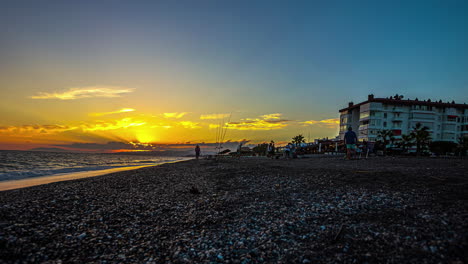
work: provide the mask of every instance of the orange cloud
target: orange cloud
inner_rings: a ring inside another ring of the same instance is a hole
[[[252,120],[247,120],[239,122],[233,122],[227,123],[226,127],[229,129],[244,130],[269,130],[280,129],[285,127],[288,125],[284,122],[287,122],[287,120],[281,120],[275,121],[265,120],[256,119]]]
[[[221,119],[226,118],[230,116],[230,114],[204,114],[206,115],[202,115],[201,114],[200,119],[205,120]]]
[[[267,120],[277,120],[281,118],[282,114],[280,113],[275,113],[273,114],[268,114],[260,116],[262,119]]]
[[[280,129],[288,126],[287,122],[291,120],[280,119],[283,114],[277,113],[274,114],[268,114],[260,116],[260,118],[249,118],[243,119],[239,122],[230,122],[226,124],[226,127],[230,129],[243,130],[271,130]]]
[[[121,113],[130,112],[136,111],[135,109],[129,108],[122,108],[122,109],[115,111],[99,113],[92,113],[88,115],[93,116],[103,116],[108,115]]]
[[[302,124],[307,125],[322,125],[326,126],[333,127],[339,124],[339,118],[334,118],[332,119],[316,120],[312,120],[301,122]]]
[[[151,128],[163,128],[168,129],[173,127],[170,125],[165,124],[161,123],[160,124],[156,124],[151,126]]]
[[[165,113],[162,115],[166,118],[173,118],[177,119],[181,118],[187,114],[187,112],[183,112],[177,113],[179,112],[176,112],[172,113]]]
[[[189,121],[181,121],[176,123],[178,124],[178,125],[183,127],[186,128],[192,129],[201,128],[201,126],[199,126],[199,123],[197,123]]]
[[[25,133],[34,134],[53,134],[71,130],[75,130],[79,127],[75,127],[63,125],[22,125],[20,126],[4,126],[0,127],[0,133],[11,134],[21,134]]]
[[[95,123],[91,124],[83,124],[80,128],[84,131],[98,131],[113,130],[122,128],[126,128],[140,126],[147,124],[143,121],[134,120],[131,118],[122,118],[124,119],[113,121],[99,121]]]
[[[37,95],[30,97],[33,99],[52,99],[69,100],[85,98],[98,97],[105,97],[109,98],[114,97],[120,97],[122,94],[131,92],[135,89],[123,87],[103,86],[91,86],[89,87],[85,87],[71,88],[68,90],[63,92],[59,92],[51,93],[41,92]]]

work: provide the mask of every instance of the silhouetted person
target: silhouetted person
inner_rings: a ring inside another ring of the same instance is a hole
[[[195,153],[197,161],[198,160],[200,155],[200,148],[198,144],[197,144],[195,148]]]
[[[354,154],[356,150],[356,144],[358,140],[355,132],[353,130],[352,132],[352,127],[348,127],[348,131],[345,133],[344,140],[345,145],[346,143],[347,153],[347,158],[348,160],[351,159]]]
[[[271,141],[270,145],[269,143],[269,147],[268,151],[269,155],[271,158],[275,158],[275,146],[274,141]]]
[[[240,159],[242,152],[242,144],[243,146],[242,142],[240,143],[239,144],[237,150],[237,157]]]
[[[284,155],[286,159],[289,159],[290,157],[291,147],[291,143],[288,143],[284,148]]]

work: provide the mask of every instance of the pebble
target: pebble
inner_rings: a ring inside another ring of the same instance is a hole
[[[135,263],[261,263],[363,263],[407,262],[411,260],[415,263],[456,263],[463,260],[463,249],[467,247],[465,224],[467,209],[463,199],[467,180],[465,176],[466,161],[456,163],[450,160],[394,159],[390,163],[385,158],[345,162],[341,159],[325,158],[313,158],[308,160],[228,160],[215,162],[210,160],[191,161],[148,168],[81,180],[57,183],[0,193],[0,262],[51,262],[76,263],[89,262],[112,263],[118,262]],[[444,185],[427,180],[435,173],[450,175],[457,185],[450,185],[450,177]],[[395,249],[392,259],[386,258],[390,249]],[[419,163],[432,169],[421,171]],[[420,252],[412,249],[425,249]]]

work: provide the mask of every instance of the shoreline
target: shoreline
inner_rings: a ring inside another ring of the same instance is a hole
[[[19,189],[24,188],[58,182],[68,181],[101,176],[118,172],[128,171],[135,170],[147,167],[158,166],[165,164],[174,163],[190,160],[191,159],[181,159],[183,160],[170,161],[157,163],[150,165],[134,166],[122,167],[99,170],[84,171],[67,173],[62,173],[53,175],[34,177],[22,179],[5,181],[0,181],[0,192]]]
[[[0,193],[0,225],[3,232],[0,238],[0,262],[6,263],[225,263],[461,263],[468,259],[468,232],[466,221],[468,210],[467,176],[468,160],[400,158],[392,157],[345,161],[341,158],[323,158],[296,160],[238,159],[188,161],[149,167],[71,181],[60,182]]]

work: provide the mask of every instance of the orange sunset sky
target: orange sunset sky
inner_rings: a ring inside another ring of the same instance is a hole
[[[71,150],[102,151],[180,149],[204,142],[206,147],[215,142],[217,127],[223,126],[227,129],[225,140],[252,144],[273,141],[284,143],[300,133],[309,139],[338,136],[338,109],[345,107],[349,101],[361,102],[371,93],[380,98],[402,93],[407,98],[431,98],[446,101],[468,102],[468,49],[466,1],[432,1],[430,5],[391,1],[232,1],[2,1],[0,16],[0,150],[27,150],[37,148],[59,148]]]

